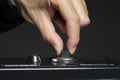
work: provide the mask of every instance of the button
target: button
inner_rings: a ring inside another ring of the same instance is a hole
[[[65,58],[69,58],[70,57],[70,53],[67,51],[62,51],[60,57]]]
[[[36,55],[30,55],[32,56],[28,56],[26,60],[29,64],[40,65],[42,61],[41,60],[40,56]]]
[[[62,51],[61,55],[58,57],[56,57],[52,58],[52,64],[56,66],[64,66],[73,65],[77,65],[78,59],[77,60],[74,56],[73,58],[68,51]]]

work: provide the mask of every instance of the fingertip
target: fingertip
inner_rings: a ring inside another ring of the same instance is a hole
[[[60,55],[62,50],[63,50],[63,41],[62,40],[56,32],[55,35],[54,33],[52,37],[51,35],[51,39],[53,40],[48,41],[53,47],[55,50],[57,55],[59,56]]]
[[[69,50],[69,51],[72,56],[75,52],[77,48],[78,47],[75,47]]]
[[[54,46],[56,53],[58,56],[61,54],[62,49],[59,45],[59,48],[58,46]]]
[[[68,50],[71,55],[73,55],[75,52],[77,48],[77,46],[71,47],[73,46],[68,46]]]
[[[55,50],[55,53],[59,56],[62,50],[63,49],[59,46],[60,45],[56,43],[55,45],[52,45]]]
[[[68,51],[71,52],[69,53],[73,55],[75,52],[77,48],[79,41],[80,40],[72,39],[68,39],[67,44]]]
[[[58,45],[55,46],[56,54],[59,56],[60,55],[62,50],[63,50],[63,43],[64,42],[60,41],[56,43]]]

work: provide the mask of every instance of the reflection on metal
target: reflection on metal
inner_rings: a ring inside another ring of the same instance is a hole
[[[68,66],[72,65],[70,66],[74,65],[74,66],[78,64],[78,59],[77,59],[73,57],[71,57],[70,53],[67,51],[62,51],[61,55],[58,57],[56,57],[52,58],[52,64],[56,66],[67,66],[70,65]]]

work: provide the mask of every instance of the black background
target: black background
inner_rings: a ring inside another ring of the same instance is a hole
[[[119,59],[120,57],[120,17],[120,1],[118,0],[86,0],[87,6],[88,6],[89,14],[91,20],[91,24],[87,27],[82,30],[81,31],[81,40],[77,50],[75,54],[77,56],[82,56],[80,57],[89,56],[108,56]],[[0,34],[0,57],[25,57],[32,54],[38,54],[42,56],[48,56],[46,57],[55,56],[55,53],[52,47],[41,39],[41,36],[36,27],[31,24],[26,22],[18,27],[17,27],[14,29],[4,33]]]

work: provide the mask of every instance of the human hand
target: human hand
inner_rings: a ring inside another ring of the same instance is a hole
[[[16,0],[16,4],[17,3],[24,18],[28,21],[36,25],[39,30],[41,33],[44,40],[45,40],[53,46],[59,56],[63,48],[63,42],[59,35],[56,32],[54,26],[52,22],[52,21],[54,17],[54,23],[57,24],[60,30],[67,35],[68,38],[67,43],[67,48],[72,55],[75,51],[79,42],[80,38],[80,29],[85,26],[87,26],[90,22],[88,15],[87,6],[86,8],[85,0]]]

